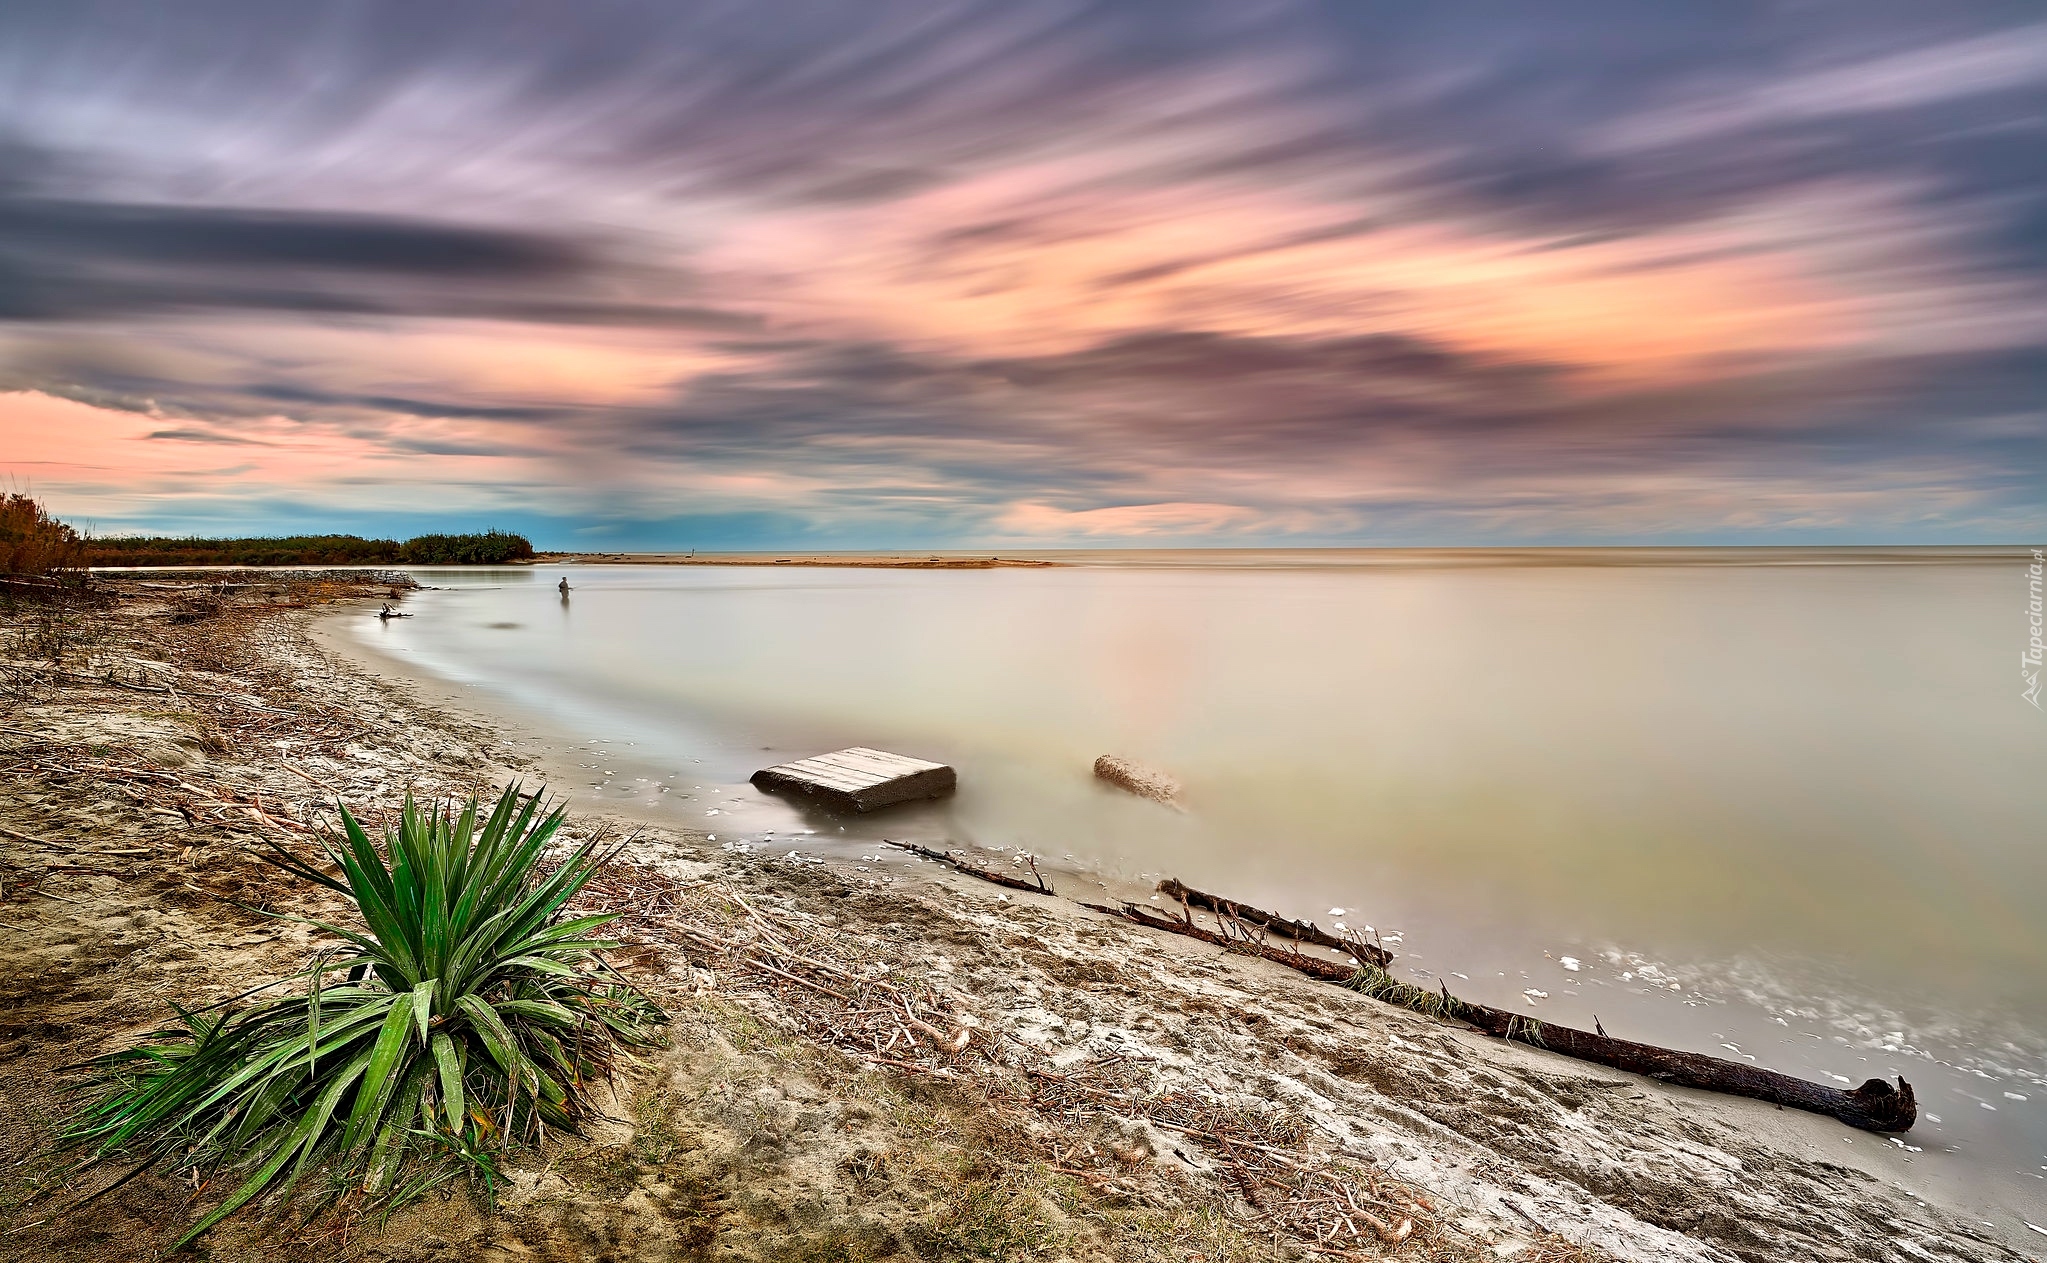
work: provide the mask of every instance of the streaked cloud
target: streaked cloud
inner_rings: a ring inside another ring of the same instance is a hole
[[[276,6],[209,0],[167,8],[124,3],[12,6],[0,26],[0,469],[108,530],[489,519],[553,539],[919,547],[990,542],[1411,542],[2023,538],[2047,529],[2047,177],[2047,25],[1955,10],[1851,5],[1709,11],[1683,6],[1249,6],[1071,2],[520,7],[475,3]]]
[[[1642,146],[1669,144],[1791,121],[1898,111],[2010,90],[2036,89],[2047,76],[2047,23],[1819,66],[1760,84],[1745,92],[1722,95],[1707,94],[1623,123],[1610,134],[1621,143]]]

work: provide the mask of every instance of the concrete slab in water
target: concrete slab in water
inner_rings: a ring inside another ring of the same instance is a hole
[[[842,811],[865,812],[903,801],[944,797],[954,792],[957,778],[953,767],[863,747],[854,747],[756,771],[750,782],[763,791],[797,793]]]

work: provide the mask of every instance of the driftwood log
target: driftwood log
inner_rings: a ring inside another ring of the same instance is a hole
[[[1278,963],[1317,980],[1333,983],[1429,1015],[1465,1022],[1482,1033],[1679,1086],[1736,1095],[1828,1116],[1862,1130],[1889,1134],[1909,1130],[1918,1118],[1914,1089],[1901,1075],[1896,1086],[1874,1077],[1853,1090],[1836,1089],[1759,1067],[1705,1055],[1658,1047],[1544,1022],[1519,1013],[1461,1000],[1442,988],[1438,993],[1396,981],[1386,972],[1392,953],[1362,939],[1294,938],[1350,953],[1358,963],[1338,962],[1274,944],[1244,928],[1247,923],[1281,935],[1303,924],[1199,892],[1169,878],[1158,889],[1182,901],[1182,917],[1165,916],[1127,901],[1120,908],[1084,902],[1080,906],[1141,925],[1189,937]],[[884,839],[887,844],[945,863],[964,873],[998,885],[1038,893],[1054,893],[1031,864],[1034,883],[961,861],[954,853]],[[1216,915],[1218,929],[1210,930],[1193,922],[1194,906]]]
[[[1183,918],[1166,917],[1126,902],[1121,909],[1089,903],[1083,906],[1144,925],[1260,956],[1322,981],[1330,982],[1433,1016],[1462,1021],[1487,1034],[1676,1085],[1742,1096],[1829,1116],[1858,1129],[1885,1133],[1908,1131],[1917,1120],[1916,1098],[1909,1082],[1900,1077],[1896,1087],[1881,1079],[1870,1079],[1852,1091],[1817,1084],[1763,1068],[1705,1055],[1657,1047],[1543,1022],[1518,1013],[1456,999],[1445,988],[1438,993],[1394,981],[1386,972],[1391,953],[1355,939],[1340,946],[1366,964],[1341,963],[1249,939],[1227,913],[1218,913],[1218,931],[1195,925],[1190,912]],[[1368,960],[1359,949],[1378,953]]]
[[[1667,1049],[1534,1020],[1518,1013],[1463,1001],[1454,1001],[1449,1014],[1491,1035],[1676,1085],[1733,1094],[1826,1115],[1860,1129],[1877,1132],[1909,1131],[1917,1118],[1915,1091],[1901,1076],[1895,1089],[1887,1080],[1872,1078],[1851,1091],[1814,1083],[1763,1068],[1706,1055]]]
[[[1354,939],[1340,938],[1322,930],[1313,923],[1291,919],[1247,905],[1237,903],[1188,887],[1176,879],[1168,878],[1156,884],[1158,892],[1191,907],[1201,908],[1221,916],[1261,926],[1273,934],[1302,942],[1355,954],[1357,945]],[[1390,962],[1392,954],[1375,945],[1368,945],[1382,967]]]
[[[947,864],[959,871],[988,882],[1010,888],[1049,895],[1055,894],[1053,887],[1038,873],[1034,859],[1029,861],[1033,880],[1027,880],[971,864],[959,858],[956,852],[942,851],[912,843],[883,839],[885,844],[909,851],[920,856]]]
[[[1095,777],[1135,795],[1177,808],[1181,785],[1166,773],[1114,755],[1102,755],[1095,762],[1092,769]]]

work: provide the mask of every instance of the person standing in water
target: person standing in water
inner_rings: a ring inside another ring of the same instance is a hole
[[[570,591],[570,584],[565,576],[560,581],[558,587],[561,596],[566,599]]]

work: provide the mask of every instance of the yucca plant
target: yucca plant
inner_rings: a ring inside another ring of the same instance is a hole
[[[586,843],[548,872],[542,857],[564,818],[515,786],[505,789],[484,821],[474,796],[459,810],[407,801],[381,852],[344,806],[340,839],[320,843],[338,878],[276,846],[269,858],[291,874],[346,895],[361,914],[362,930],[307,921],[342,940],[296,976],[294,994],[212,1011],[177,1010],[180,1024],[91,1063],[90,1101],[63,1127],[62,1143],[84,1150],[81,1167],[125,1152],[185,1169],[246,1178],[172,1247],[181,1247],[253,1199],[267,1194],[281,1207],[307,1172],[321,1172],[330,1195],[353,1193],[397,1204],[467,1169],[490,1189],[506,1149],[541,1139],[549,1126],[573,1132],[592,1112],[590,1086],[610,1072],[622,1046],[649,1044],[666,1015],[591,955],[616,944],[589,935],[617,914],[565,917],[564,907],[603,861]]]

